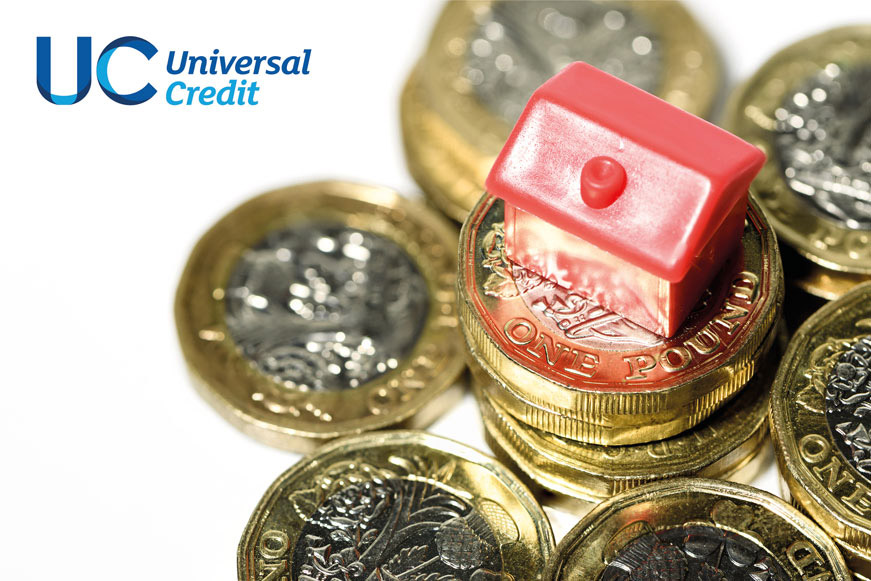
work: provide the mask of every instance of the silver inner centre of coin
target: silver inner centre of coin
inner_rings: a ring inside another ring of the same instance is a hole
[[[788,186],[817,210],[853,229],[871,229],[871,97],[871,66],[843,69],[832,62],[789,94],[779,108],[775,110],[776,128],[776,152]]]
[[[244,253],[230,276],[225,294],[226,322],[230,335],[242,353],[262,372],[288,388],[306,390],[338,390],[355,388],[397,367],[412,350],[423,328],[428,312],[428,293],[424,278],[407,253],[391,240],[369,232],[331,223],[306,223],[270,232],[262,242]]]
[[[508,1],[496,3],[489,9],[476,13],[476,26],[472,35],[464,43],[466,64],[461,73],[488,109],[512,124],[516,121],[534,90],[568,64],[575,61],[585,61],[649,92],[655,92],[660,85],[663,73],[663,52],[661,44],[652,27],[637,14],[621,5],[590,2],[541,2]]]
[[[826,420],[840,450],[852,465],[867,478],[871,476],[871,398],[871,335],[856,340],[836,361],[828,379],[825,392],[826,410]]]
[[[614,559],[598,577],[599,581],[626,581],[647,580],[676,581],[698,580],[735,581],[785,581],[790,578],[778,562],[760,543],[733,532],[709,525],[689,523],[679,527],[654,531],[648,526],[649,531],[622,548]]]
[[[498,581],[504,578],[499,544],[489,524],[480,513],[465,500],[428,482],[393,478],[374,480],[352,485],[331,495],[306,521],[299,536],[292,564],[294,580],[317,581],[402,581]]]

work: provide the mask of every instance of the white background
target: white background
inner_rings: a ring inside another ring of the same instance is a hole
[[[423,48],[440,6],[437,2],[333,2],[314,3],[36,2],[5,7],[0,25],[2,49],[2,208],[0,212],[0,388],[0,575],[5,579],[234,579],[236,545],[250,513],[270,482],[299,457],[251,441],[222,420],[192,389],[177,344],[172,316],[174,290],[191,246],[209,225],[238,203],[269,188],[318,178],[343,178],[392,186],[409,195],[420,195],[405,166],[400,143],[397,102],[402,81]],[[871,3],[864,1],[697,1],[687,2],[721,49],[730,89],[780,47],[833,25],[871,22]],[[295,54],[308,47],[313,51],[310,77],[264,78],[258,107],[171,107],[164,101],[166,52],[174,48],[209,55],[214,47],[226,55]],[[118,90],[135,90],[146,77],[158,87],[158,95],[143,105],[128,108],[108,100],[95,83],[85,101],[70,107],[53,106],[40,98],[35,85],[35,36],[54,37],[55,93],[71,92],[74,36],[93,36],[94,61],[106,43],[126,34],[145,37],[161,50],[151,63],[119,50],[109,74]],[[431,429],[485,450],[475,407],[469,397]],[[551,514],[559,537],[575,519]],[[773,465],[757,484],[776,492]]]

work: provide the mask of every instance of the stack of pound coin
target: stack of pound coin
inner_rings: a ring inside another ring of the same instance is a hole
[[[791,341],[776,378],[771,402],[771,428],[781,474],[793,503],[809,515],[837,541],[858,579],[871,580],[871,419],[871,283],[864,283],[822,307],[801,326]]]
[[[831,30],[800,41],[775,54],[731,96],[725,126],[731,131],[764,151],[769,159],[754,182],[754,188],[784,247],[784,263],[790,284],[823,299],[832,300],[856,285],[871,280],[871,132],[869,128],[869,92],[871,88],[871,26],[857,26]]]
[[[554,537],[547,516],[526,487],[500,463],[462,444],[423,432],[397,431],[354,436],[325,445],[315,454],[301,460],[271,484],[250,519],[238,547],[238,581],[292,580],[311,581],[543,581],[544,568],[554,548]]]
[[[638,580],[759,581],[849,581],[852,577],[835,543],[817,526],[797,510],[773,495],[750,487],[721,481],[695,478],[680,478],[655,483],[630,490],[598,506],[575,526],[560,542],[544,574],[549,581],[634,581]]]
[[[782,269],[773,233],[752,195],[740,246],[724,266],[680,330],[671,338],[662,338],[599,306],[594,302],[510,262],[504,254],[503,201],[485,193],[468,218],[461,233],[458,287],[461,326],[471,357],[491,378],[481,384],[481,393],[498,405],[501,412],[523,424],[558,437],[599,445],[630,445],[663,440],[700,424],[746,385],[776,338],[783,293]]]
[[[487,396],[484,385],[494,380],[478,363],[472,363],[474,390],[480,406],[487,443],[499,459],[516,470],[543,492],[556,493],[548,496],[550,501],[573,512],[586,512],[596,503],[633,487],[657,480],[685,476],[725,479],[747,483],[754,479],[772,455],[759,453],[768,441],[768,416],[770,392],[779,361],[786,347],[787,337],[782,323],[779,335],[771,350],[760,364],[759,370],[737,396],[700,424],[684,432],[665,439],[636,445],[604,446],[580,442],[555,435],[522,423],[513,417],[496,401]]]
[[[435,26],[429,45],[407,82],[401,98],[401,124],[409,170],[431,201],[448,215],[461,223],[480,196],[486,175],[532,92],[570,62],[585,61],[699,116],[707,115],[720,83],[719,65],[710,40],[680,3],[669,1],[583,2],[468,1],[447,3]]]
[[[217,222],[200,240],[191,254],[176,294],[175,317],[182,350],[200,392],[225,418],[246,433],[270,445],[304,452],[332,438],[391,426],[422,427],[462,396],[462,387],[455,382],[465,365],[458,329],[455,298],[457,230],[438,213],[387,188],[331,181],[301,184],[266,193],[244,203]]]

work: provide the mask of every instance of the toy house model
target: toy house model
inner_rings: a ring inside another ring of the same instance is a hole
[[[760,150],[721,129],[589,65],[575,62],[540,87],[532,96],[486,180],[487,191],[505,200],[505,241],[507,256],[514,262],[580,294],[658,334],[673,336],[728,257],[738,249],[744,226],[748,186],[766,159]]]

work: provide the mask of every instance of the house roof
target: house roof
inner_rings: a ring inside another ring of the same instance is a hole
[[[695,259],[736,202],[745,196],[750,183],[766,159],[760,150],[733,135],[658,98],[584,63],[574,63],[545,83],[532,96],[486,180],[487,191],[662,278],[675,282],[684,278]]]

